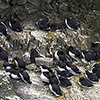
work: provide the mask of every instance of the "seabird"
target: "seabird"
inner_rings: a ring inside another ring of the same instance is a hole
[[[63,51],[59,50],[57,50],[54,55],[55,58],[59,61],[66,61],[66,57]]]
[[[22,27],[19,21],[15,19],[12,19],[12,15],[10,13],[9,18],[10,16],[9,24],[10,28],[14,31],[19,32],[23,31]]]
[[[79,50],[76,49],[72,46],[69,47],[69,52],[68,52],[70,57],[71,57],[76,60],[83,58],[82,57],[81,52],[80,54]]]
[[[89,88],[93,87],[93,86],[92,82],[87,79],[83,77],[81,77],[78,82],[80,86],[81,86],[85,88]]]
[[[8,35],[7,33],[8,29],[7,31],[7,26],[2,22],[0,22],[0,34],[2,34],[6,36]]]
[[[72,85],[68,78],[63,76],[61,76],[59,77],[60,85],[64,87],[68,87]]]
[[[73,30],[77,30],[78,28],[76,23],[74,19],[70,17],[66,17],[68,18],[65,18],[65,23],[69,29]]]
[[[86,78],[92,82],[93,83],[99,82],[99,80],[96,74],[97,73],[91,73],[88,71],[86,71]]]
[[[8,56],[9,56],[8,52],[1,47],[0,48],[0,58],[8,62]]]
[[[35,63],[35,58],[40,57],[41,57],[37,51],[35,51],[37,50],[32,48],[31,51],[30,55],[30,59],[32,63]]]
[[[17,68],[18,67],[20,69],[26,70],[27,69],[25,65],[25,61],[24,61],[18,57],[15,57],[14,60],[13,60]]]

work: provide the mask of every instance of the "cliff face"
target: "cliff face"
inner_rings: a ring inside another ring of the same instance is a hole
[[[17,56],[23,59],[26,63],[26,67],[34,70],[32,71],[28,71],[29,74],[31,78],[31,80],[33,84],[31,85],[26,84],[20,81],[12,80],[7,76],[2,65],[5,62],[1,61],[0,64],[1,62],[0,69],[0,75],[1,81],[0,88],[1,86],[0,98],[4,99],[15,100],[20,100],[21,98],[25,100],[52,100],[50,99],[55,100],[59,99],[54,96],[50,91],[47,84],[47,86],[46,87],[40,79],[40,68],[35,65],[30,63],[29,53],[31,48],[36,48],[37,51],[41,54],[47,58],[41,59],[37,59],[36,63],[37,65],[41,64],[41,63],[49,66],[50,67],[55,67],[51,69],[55,69],[56,60],[53,60],[54,56],[54,52],[58,49],[62,49],[66,54],[68,60],[71,61],[73,60],[68,56],[67,52],[70,45],[74,46],[80,50],[86,49],[90,49],[91,43],[91,42],[100,41],[100,32],[99,34],[100,26],[99,28],[100,22],[100,4],[99,0],[0,0],[0,21],[2,21],[8,26],[9,14],[13,14],[14,18],[20,20],[23,27],[23,32],[15,32],[13,31],[8,27],[8,33],[11,37],[7,38],[4,36],[0,36],[0,46],[2,45],[9,53],[9,62],[11,62],[11,58],[12,59]],[[88,63],[85,64],[80,62],[73,62],[80,70],[82,72],[80,76],[74,76],[71,80],[71,81],[73,85],[68,89],[61,87],[62,90],[65,94],[65,98],[64,96],[63,100],[74,100],[72,99],[81,100],[91,100],[91,99],[95,100],[100,99],[99,97],[100,93],[99,94],[100,86],[100,82],[97,84],[91,89],[85,89],[80,87],[77,82],[80,77],[85,75],[85,68],[90,69],[91,69],[91,67],[94,62],[90,64]],[[63,32],[58,32],[44,31],[40,30],[36,27],[35,22],[41,18],[47,18],[50,20],[49,21],[58,23],[63,26]],[[71,17],[75,18],[80,28],[78,34],[74,31],[68,29],[65,25],[64,20],[67,16],[71,16]],[[18,96],[16,96],[15,92],[16,92]],[[28,53],[28,55],[25,54]]]

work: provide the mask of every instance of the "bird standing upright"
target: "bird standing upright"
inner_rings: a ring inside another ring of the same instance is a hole
[[[23,31],[22,27],[19,21],[15,19],[13,19],[11,14],[8,16],[10,17],[9,24],[10,28],[14,31],[19,32]]]

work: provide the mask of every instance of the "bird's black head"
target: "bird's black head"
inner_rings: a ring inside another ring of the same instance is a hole
[[[85,71],[87,75],[89,72],[88,70]]]
[[[71,45],[69,48],[69,51],[72,51],[74,49]]]
[[[83,51],[83,54],[87,53],[89,51],[85,50],[81,50],[82,53]]]
[[[8,62],[8,56],[4,56],[6,57],[3,57],[4,60]]]
[[[58,49],[58,54],[64,55],[64,52],[59,50]]]
[[[41,65],[43,69],[47,69],[49,68],[45,65]]]
[[[19,57],[15,57],[14,60],[19,60]]]
[[[82,77],[81,76],[80,81],[84,81],[85,79],[86,78]]]
[[[31,50],[31,54],[33,52],[36,52],[36,50],[32,48]]]
[[[72,20],[72,17],[66,17],[65,19],[69,20],[68,21]]]
[[[97,45],[95,43],[91,42],[91,47],[95,48],[94,47]]]

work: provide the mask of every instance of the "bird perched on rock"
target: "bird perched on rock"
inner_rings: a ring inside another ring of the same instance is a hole
[[[54,80],[51,78],[49,82],[49,88],[50,90],[54,95],[58,97],[58,96],[62,96],[62,93],[60,88],[58,84],[56,84]]]
[[[59,77],[60,85],[64,87],[68,87],[72,85],[70,81],[69,81],[67,77],[61,76]]]
[[[59,50],[57,50],[54,55],[55,58],[59,61],[66,61],[66,57],[63,51]]]
[[[71,66],[66,66],[66,69],[70,71],[72,74],[76,75],[81,73],[78,68],[74,65],[69,65]]]
[[[80,54],[79,50],[76,49],[72,46],[69,47],[69,53],[68,51],[69,56],[76,60],[83,58],[82,57],[81,52]]]
[[[3,67],[6,69],[15,69],[15,66],[13,64],[5,63],[4,62]]]
[[[7,32],[7,26],[2,22],[0,22],[0,34],[2,34],[6,36],[8,35]]]
[[[91,73],[88,71],[86,71],[86,78],[92,82],[92,83],[99,82],[99,80],[96,74],[97,73]]]
[[[95,42],[94,44],[92,41],[91,46],[92,50],[93,49],[96,54],[100,54],[100,42]]]
[[[10,17],[9,24],[10,28],[14,31],[19,32],[23,31],[22,27],[19,21],[15,19],[13,19],[11,14],[8,16]]]
[[[20,72],[19,70],[16,70],[12,68],[10,69],[5,69],[6,73],[13,79],[18,80],[20,79],[20,74],[19,76]]]
[[[19,74],[21,78],[23,81],[23,82],[31,84],[33,83],[30,81],[30,77],[26,71],[22,70],[21,69]]]
[[[40,79],[44,82],[49,83],[50,75],[50,73],[48,72],[42,72],[40,76]]]
[[[56,31],[62,31],[62,28],[59,24],[55,23],[49,23],[49,28],[50,30],[55,32]]]
[[[8,56],[9,56],[8,52],[1,47],[0,48],[0,58],[8,62]]]
[[[60,62],[59,61],[58,66],[59,71],[65,71],[66,69],[66,62]]]
[[[35,58],[40,57],[41,57],[37,51],[35,51],[37,50],[32,48],[31,51],[30,55],[30,59],[32,63],[35,63]]]
[[[40,66],[41,70],[41,74],[40,77],[43,82],[49,83],[49,80],[52,74],[52,70],[48,67],[46,65],[42,65]]]
[[[73,30],[77,30],[78,29],[77,24],[73,18],[69,17],[65,18],[65,23],[69,29]]]
[[[92,70],[92,72],[96,74],[99,79],[100,77],[100,67],[94,67]]]
[[[49,26],[49,24],[47,19],[39,19],[36,23],[37,26],[42,30],[48,30]]]
[[[53,72],[50,77],[51,79],[55,81],[55,84],[59,84],[59,79],[57,75]]]
[[[93,87],[93,86],[92,82],[87,79],[83,77],[81,77],[78,82],[80,86],[81,86],[85,88],[89,88]]]
[[[82,55],[85,60],[89,62],[95,60],[95,56],[94,53],[87,50],[82,50]]]
[[[18,57],[15,57],[13,60],[14,63],[18,69],[28,70],[27,69],[25,65],[25,61],[24,61]]]

